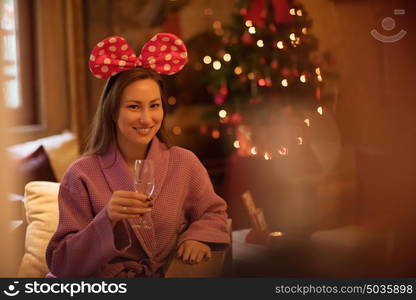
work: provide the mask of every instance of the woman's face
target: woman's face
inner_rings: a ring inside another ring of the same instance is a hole
[[[133,82],[126,86],[121,96],[119,111],[116,122],[117,128],[117,140],[120,146],[134,147],[147,145],[157,133],[161,126],[164,115],[160,90],[159,86],[155,80],[151,79],[141,79]]]

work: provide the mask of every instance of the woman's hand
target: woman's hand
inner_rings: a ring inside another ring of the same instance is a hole
[[[181,260],[185,263],[191,263],[189,264],[199,263],[203,258],[210,259],[211,257],[211,251],[209,246],[201,242],[200,242],[193,240],[185,240],[185,241],[181,243],[178,249],[177,253],[177,257],[183,259]]]
[[[135,218],[142,214],[146,213],[151,212],[153,204],[145,195],[136,192],[119,190],[114,192],[109,202],[106,206],[107,212],[110,219],[114,228],[117,222],[123,219]]]

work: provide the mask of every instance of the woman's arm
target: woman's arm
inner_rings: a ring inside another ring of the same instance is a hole
[[[99,270],[100,267],[121,253],[115,247],[114,240],[113,227],[105,209],[102,209],[95,217],[93,214],[92,206],[85,186],[79,177],[73,179],[65,180],[61,185],[58,198],[60,219],[57,230],[50,241],[46,253],[46,261],[51,272],[58,277],[85,277],[90,276]]]

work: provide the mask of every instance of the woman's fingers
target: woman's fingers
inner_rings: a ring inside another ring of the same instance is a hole
[[[195,263],[200,263],[205,256],[206,256],[206,252],[204,251],[199,251],[196,257],[196,259]]]
[[[177,253],[177,257],[180,258],[182,257],[184,250],[184,244],[182,243],[179,247]]]
[[[113,209],[115,212],[128,215],[132,214],[135,215],[147,213],[152,211],[152,208],[139,208],[135,207],[119,206],[115,206]]]
[[[184,263],[189,262],[190,256],[192,249],[192,247],[191,247],[186,244],[184,246],[184,251],[182,256],[182,260]]]

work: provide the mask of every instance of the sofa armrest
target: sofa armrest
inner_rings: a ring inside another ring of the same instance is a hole
[[[194,277],[198,278],[207,277],[220,277],[229,275],[231,270],[230,266],[232,257],[231,244],[216,244],[210,244],[211,252],[211,259],[208,260],[204,260],[197,264],[192,264],[183,263],[182,260],[176,257],[176,250],[171,254],[171,258],[165,271],[165,278],[189,278]],[[227,219],[227,229],[231,239],[232,227],[232,219]]]

